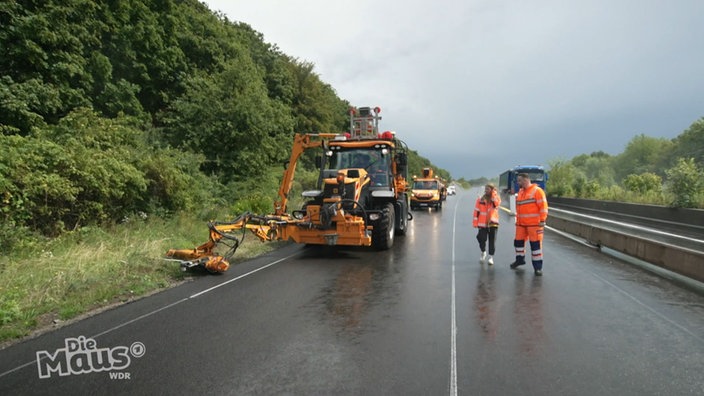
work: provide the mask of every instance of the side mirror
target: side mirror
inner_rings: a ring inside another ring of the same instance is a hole
[[[397,171],[402,174],[405,174],[407,165],[407,156],[405,152],[400,152],[396,154],[395,159],[397,163]]]
[[[405,167],[407,164],[407,156],[405,152],[400,152],[396,154],[396,160],[399,166]]]

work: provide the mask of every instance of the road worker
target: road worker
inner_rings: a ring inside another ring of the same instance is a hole
[[[490,183],[484,187],[484,194],[476,199],[473,215],[473,227],[478,229],[477,238],[481,252],[480,259],[480,263],[486,262],[490,265],[494,265],[495,241],[499,224],[499,208],[501,201],[494,185]],[[488,241],[488,260],[486,248],[487,239]]]
[[[514,243],[516,259],[510,266],[511,269],[515,269],[519,266],[526,264],[525,258],[526,250],[526,239],[530,244],[532,265],[536,276],[542,276],[543,261],[542,244],[545,224],[548,213],[548,205],[545,193],[538,185],[532,184],[529,175],[525,173],[519,173],[517,176],[517,182],[520,188],[516,198],[516,226]]]

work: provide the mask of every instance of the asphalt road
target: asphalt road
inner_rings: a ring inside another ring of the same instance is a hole
[[[546,231],[544,277],[535,277],[531,269],[511,271],[513,230],[511,217],[502,212],[495,266],[482,265],[470,215],[478,188],[449,197],[442,211],[416,211],[407,236],[397,238],[391,251],[378,252],[365,248],[305,248],[295,244],[235,266],[222,276],[201,276],[197,280],[120,307],[0,351],[0,395],[59,394],[189,395],[193,394],[408,395],[704,395],[704,297],[636,267],[603,254],[550,230]]]

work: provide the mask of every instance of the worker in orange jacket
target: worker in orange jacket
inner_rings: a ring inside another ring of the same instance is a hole
[[[520,188],[516,198],[516,227],[514,245],[515,249],[516,259],[509,267],[515,270],[518,266],[526,264],[525,259],[525,244],[526,238],[530,243],[532,264],[536,276],[542,276],[543,261],[542,244],[545,224],[548,214],[548,205],[545,193],[538,185],[532,184],[529,175],[525,173],[521,173],[517,175],[517,182]]]
[[[493,184],[487,184],[484,189],[484,195],[476,199],[473,215],[473,227],[478,229],[477,238],[481,252],[480,263],[486,260],[489,265],[494,265],[493,255],[495,254],[495,241],[499,223],[499,208],[501,200]],[[488,239],[488,251],[489,255],[487,260],[486,243]]]

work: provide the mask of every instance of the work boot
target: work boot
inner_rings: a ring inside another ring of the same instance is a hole
[[[487,265],[492,265],[494,264],[494,260],[492,255],[489,255],[487,263],[489,264]]]
[[[486,251],[482,251],[480,257],[479,261],[481,262],[479,263],[483,263],[486,259],[486,255],[487,257]]]
[[[525,262],[520,262],[517,260],[510,265],[511,270],[512,269],[516,269],[518,266],[525,265]]]

